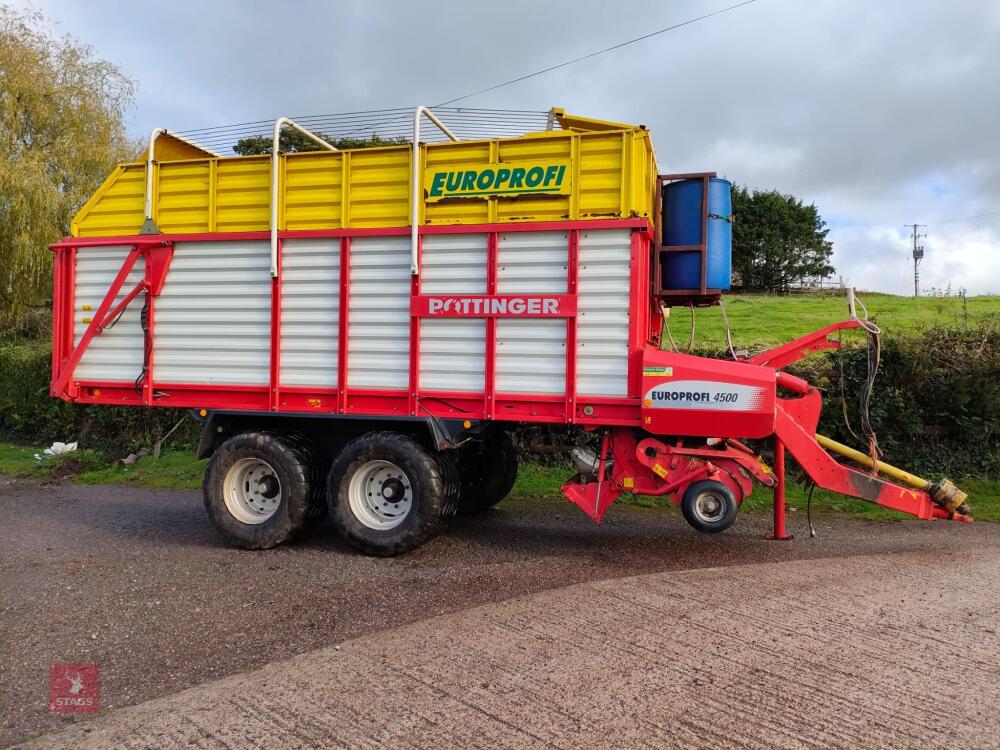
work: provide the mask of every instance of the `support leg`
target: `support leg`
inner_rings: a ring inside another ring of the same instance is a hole
[[[768,539],[781,540],[791,540],[794,535],[787,534],[785,528],[785,453],[784,444],[779,438],[775,437],[774,452],[774,471],[776,483],[774,487],[773,532],[768,535]]]

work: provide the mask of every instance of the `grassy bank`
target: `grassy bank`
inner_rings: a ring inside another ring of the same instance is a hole
[[[0,474],[43,481],[59,478],[83,484],[130,484],[147,487],[199,490],[207,460],[195,460],[189,451],[165,452],[159,460],[148,455],[129,467],[112,464],[95,452],[83,451],[40,462],[34,459],[35,449],[0,442]],[[512,495],[533,498],[560,499],[559,487],[572,474],[569,468],[523,464]],[[817,490],[813,498],[813,509],[817,512],[838,512],[875,519],[909,518],[903,515],[864,502]],[[974,518],[983,521],[1000,521],[1000,482],[977,479],[964,479],[957,484],[970,494]],[[771,493],[758,487],[742,508],[744,512],[769,512],[771,508]],[[798,485],[790,484],[787,490],[788,502],[794,509],[806,509],[806,492]],[[644,507],[669,504],[666,500],[651,497],[624,495],[619,502]]]
[[[760,295],[727,295],[724,300],[732,331],[734,343],[737,347],[752,348],[780,344],[847,317],[846,297],[842,294],[803,295],[781,297]],[[975,326],[1000,317],[1000,296],[971,297],[966,300],[956,297],[902,297],[878,293],[860,293],[871,318],[875,319],[887,334],[903,335],[934,326]],[[696,311],[696,341],[699,346],[718,347],[726,346],[722,314],[718,307],[700,309]],[[681,308],[673,310],[671,329],[676,340],[686,342],[690,327],[689,311]]]
[[[157,459],[150,455],[140,459],[133,465],[125,466],[112,462],[98,452],[83,450],[40,461],[33,458],[38,449],[0,442],[0,474],[21,478],[44,480],[64,478],[80,484],[133,484],[146,487],[180,489],[199,489],[207,460],[196,460],[191,451],[166,451]]]

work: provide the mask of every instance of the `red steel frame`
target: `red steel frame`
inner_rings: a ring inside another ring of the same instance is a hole
[[[54,323],[52,395],[74,400],[80,394],[80,384],[72,379],[72,374],[92,340],[115,321],[118,317],[140,294],[144,294],[148,310],[149,332],[144,338],[144,361],[147,366],[142,392],[135,392],[135,381],[132,382],[134,403],[152,404],[154,390],[149,373],[152,366],[154,301],[162,289],[173,255],[173,243],[159,237],[132,238],[128,243],[131,248],[97,310],[91,318],[79,342],[74,345],[75,309],[75,265],[76,249],[62,250],[56,258],[54,286],[60,292],[59,311]],[[124,283],[140,258],[144,261],[144,278],[128,292],[120,302],[115,303]]]
[[[748,481],[751,475],[760,485],[774,489],[774,526],[770,538],[784,541],[792,538],[785,530],[785,460],[786,448],[815,486],[847,496],[858,498],[926,520],[945,519],[967,522],[973,520],[965,512],[935,503],[929,491],[905,487],[839,463],[818,444],[816,432],[823,401],[817,387],[780,369],[818,350],[839,348],[840,343],[828,337],[837,330],[862,327],[857,319],[836,323],[748,359],[746,364],[772,370],[776,386],[792,394],[791,398],[778,394],[774,404],[774,466],[773,473],[745,444],[731,438],[718,438],[703,445],[686,445],[682,438],[673,446],[662,436],[643,436],[641,431],[625,428],[608,429],[602,438],[595,479],[573,477],[562,488],[563,494],[599,523],[607,508],[623,491],[668,497],[679,504],[686,489],[696,480],[705,477],[727,485],[739,503],[748,496],[753,486]],[[612,457],[612,477],[607,478],[604,463]]]
[[[499,233],[534,231],[559,231],[567,233],[567,293],[558,297],[566,300],[567,342],[565,395],[497,393],[495,369],[496,316],[486,316],[485,386],[482,392],[423,391],[419,384],[420,314],[411,314],[409,350],[410,378],[408,390],[351,389],[348,383],[348,350],[351,242],[353,237],[407,235],[410,228],[281,231],[278,236],[278,265],[281,269],[283,240],[290,238],[340,238],[340,285],[338,377],[336,387],[282,387],[280,362],[282,289],[280,269],[271,286],[270,381],[268,385],[192,385],[158,381],[151,347],[155,332],[154,308],[156,294],[148,294],[150,323],[149,366],[141,396],[130,381],[80,381],[73,378],[73,370],[104,320],[122,285],[117,280],[81,341],[73,345],[75,256],[91,247],[115,245],[134,247],[130,257],[153,245],[171,249],[176,242],[213,241],[268,241],[268,232],[256,232],[69,238],[51,246],[56,254],[52,395],[81,403],[130,404],[293,413],[314,413],[402,416],[432,415],[437,417],[593,425],[640,426],[641,351],[648,339],[652,309],[649,273],[653,228],[648,219],[623,219],[420,227],[420,234],[485,233],[488,239],[487,296],[496,296],[498,240]],[[628,353],[628,396],[624,398],[588,397],[582,402],[576,393],[576,308],[579,231],[604,229],[632,229]],[[420,276],[411,281],[411,297],[420,298]],[[116,314],[128,303],[118,303]]]

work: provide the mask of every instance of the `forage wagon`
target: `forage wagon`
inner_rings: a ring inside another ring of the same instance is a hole
[[[263,549],[296,538],[329,513],[337,530],[360,551],[384,555],[408,551],[432,537],[451,513],[480,511],[501,501],[512,488],[518,465],[509,430],[525,424],[563,424],[593,439],[572,453],[578,472],[561,491],[597,522],[623,491],[668,497],[700,532],[729,528],[755,482],[775,492],[775,536],[784,537],[784,469],[786,449],[814,485],[927,519],[970,520],[964,494],[946,480],[929,483],[816,434],[821,404],[819,391],[784,368],[812,352],[840,345],[831,335],[844,328],[876,329],[849,307],[847,319],[769,351],[722,361],[679,353],[660,340],[670,307],[715,305],[730,286],[730,184],[711,173],[660,175],[647,128],[551,111],[539,114],[424,107],[324,119],[269,122],[269,148],[259,155],[218,154],[233,133],[212,129],[186,134],[156,129],[139,160],[119,166],[74,218],[70,236],[55,244],[52,396],[80,403],[191,408],[204,421],[198,456],[211,458],[203,483],[207,513],[224,538],[238,546]],[[337,148],[363,127],[392,135],[364,148]],[[773,467],[747,444],[773,440]],[[282,149],[288,132],[313,149]]]

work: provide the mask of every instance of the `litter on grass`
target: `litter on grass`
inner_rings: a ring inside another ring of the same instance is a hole
[[[76,451],[78,447],[78,442],[67,443],[56,441],[48,448],[44,449],[43,454],[35,453],[34,458],[38,461],[42,461],[60,455]]]

